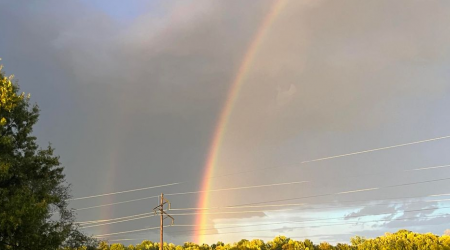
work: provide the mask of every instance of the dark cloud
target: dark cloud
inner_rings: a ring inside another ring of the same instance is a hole
[[[443,168],[431,171],[400,173],[394,171],[449,163],[450,159],[445,149],[450,145],[446,142],[438,142],[298,166],[301,161],[447,135],[450,121],[446,107],[450,106],[448,65],[450,52],[449,4],[441,1],[353,1],[325,2],[289,1],[267,28],[248,67],[226,130],[214,175],[221,175],[251,169],[260,170],[213,179],[213,187],[219,188],[304,180],[311,180],[310,184],[215,193],[210,198],[211,207],[287,199],[441,178],[447,174]],[[190,181],[182,185],[151,191],[74,203],[75,208],[150,196],[162,192],[198,191],[203,173],[203,167],[218,118],[230,87],[249,47],[274,1],[230,1],[156,1],[152,4],[128,7],[105,3],[48,1],[1,1],[0,6],[0,56],[7,72],[15,74],[25,92],[29,92],[42,109],[41,119],[35,131],[41,143],[51,141],[60,155],[75,197],[181,181]],[[444,181],[425,184],[335,196],[302,199],[309,204],[386,198],[435,194],[447,190],[448,184]],[[79,211],[79,220],[117,217],[146,212],[155,206],[156,200],[148,200],[100,210]],[[411,214],[419,219],[401,224],[379,224],[380,230],[367,231],[370,236],[397,226],[430,225],[430,230],[444,230],[437,220],[421,221],[419,217],[432,213]],[[151,218],[90,231],[95,234],[143,228],[158,221]],[[175,208],[196,207],[198,196],[190,195],[169,197]],[[253,214],[211,216],[208,223],[213,224],[215,219],[250,219]],[[351,214],[378,213],[387,209],[369,205]],[[177,224],[193,224],[194,216],[178,217]],[[169,237],[178,243],[190,237],[177,237],[169,229]],[[387,211],[404,211],[413,208],[388,206]],[[273,166],[289,168],[260,169]]]

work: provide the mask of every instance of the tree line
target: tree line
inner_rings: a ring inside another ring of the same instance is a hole
[[[266,242],[259,239],[248,240],[244,239],[232,244],[225,244],[221,241],[211,245],[205,244],[199,245],[191,242],[187,242],[182,245],[168,244],[164,242],[164,250],[450,250],[450,235],[446,235],[440,236],[430,233],[421,234],[405,230],[401,230],[395,233],[386,233],[385,235],[372,239],[367,239],[363,237],[356,236],[350,239],[350,244],[340,243],[333,245],[323,241],[319,244],[315,244],[310,240],[296,240],[283,236],[276,236],[273,240]],[[109,244],[103,240],[97,247],[98,250],[159,250],[159,243],[146,240],[139,244],[126,246],[121,243]],[[74,249],[64,249],[67,250],[76,250]]]

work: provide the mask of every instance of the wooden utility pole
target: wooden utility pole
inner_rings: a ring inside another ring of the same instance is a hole
[[[163,193],[161,193],[160,202],[160,250],[163,250],[163,242],[164,244],[163,238],[163,234],[164,222],[163,224],[164,218],[164,198]]]
[[[169,217],[170,218],[172,219],[172,226],[174,222],[174,218],[168,214],[164,211],[164,206],[167,202],[168,205],[169,211],[171,206],[169,201],[166,199],[164,197],[163,193],[161,193],[159,204],[158,206],[153,209],[153,210],[155,213],[155,215],[158,211],[160,214],[160,250],[163,250],[163,246],[164,242],[163,237],[164,219],[165,219]],[[163,216],[165,215],[168,217],[165,217]]]

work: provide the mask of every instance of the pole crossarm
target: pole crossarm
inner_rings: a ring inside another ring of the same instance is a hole
[[[154,210],[158,210],[162,208],[160,207],[162,207],[166,204],[168,203],[166,202],[162,203],[164,204],[159,205],[154,208],[152,209]]]
[[[168,216],[162,219],[164,219],[171,218],[172,222],[171,225],[175,224],[174,223],[174,218],[168,214],[164,212],[163,213]]]

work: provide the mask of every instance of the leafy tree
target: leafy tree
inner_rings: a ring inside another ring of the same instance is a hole
[[[267,243],[268,249],[275,250],[282,250],[284,245],[288,243],[290,239],[284,236],[278,236],[274,238],[273,241],[270,241]]]
[[[207,244],[205,243],[200,246],[199,247],[200,250],[209,250],[210,248],[211,247]]]
[[[400,230],[395,233],[387,233],[383,236],[372,239],[366,239],[362,237],[356,236],[351,239],[352,245],[339,243],[335,246],[325,242],[315,246],[311,240],[298,241],[282,236],[278,236],[266,244],[261,240],[255,239],[251,241],[244,239],[238,242],[230,244],[225,244],[220,241],[210,246],[204,244],[200,246],[194,243],[188,242],[182,245],[175,246],[174,244],[164,244],[168,250],[200,250],[198,249],[207,250],[267,250],[271,249],[294,250],[450,250],[450,235],[438,236],[430,233],[420,234],[405,230]],[[149,241],[145,241],[134,248],[130,245],[127,249],[138,249],[143,250],[145,249],[158,250],[157,243],[153,243]],[[110,249],[108,248],[98,248],[101,249]],[[112,248],[115,244],[110,247]]]
[[[99,243],[98,250],[109,250],[110,248],[108,243],[104,241],[102,241]]]
[[[266,245],[263,240],[258,239],[254,239],[249,243],[251,244],[251,248],[253,249],[262,250],[266,250]]]
[[[307,238],[304,242],[305,246],[305,249],[308,250],[313,250],[315,247],[312,241],[308,239]]]
[[[96,243],[78,231],[74,221],[74,214],[67,206],[67,200],[70,196],[68,187],[65,183],[65,177],[58,157],[53,155],[54,151],[50,146],[41,150],[36,143],[36,137],[31,135],[33,126],[38,122],[39,110],[37,105],[31,105],[29,101],[29,95],[19,94],[19,86],[11,82],[13,77],[6,77],[0,71],[0,248],[18,250],[27,249],[56,249],[60,247],[78,248],[87,243],[91,249]]]
[[[356,236],[354,237],[352,237],[350,241],[352,245],[353,246],[357,247],[358,246],[365,242],[365,238],[364,237]]]
[[[321,250],[330,250],[334,249],[334,247],[330,245],[330,244],[326,242],[323,242],[319,244],[318,249]]]
[[[189,250],[198,250],[199,248],[200,247],[196,244],[191,242],[185,242],[183,246],[184,249]]]
[[[110,250],[126,250],[124,245],[120,243],[115,243],[111,245]]]
[[[355,250],[357,249],[347,244],[338,243],[335,248],[337,250]]]

